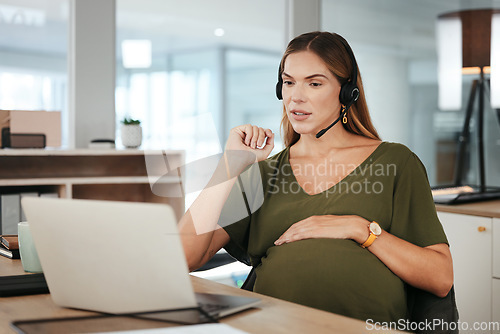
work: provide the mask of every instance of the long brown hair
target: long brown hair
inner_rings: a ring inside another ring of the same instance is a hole
[[[358,66],[353,63],[349,54],[347,48],[352,52],[349,45],[345,39],[339,35],[334,33],[316,31],[303,34],[295,38],[289,43],[280,63],[280,76],[284,69],[284,64],[286,59],[290,54],[302,51],[311,51],[321,58],[327,67],[331,72],[339,81],[341,85],[347,82],[353,71],[353,66]],[[347,114],[347,124],[341,123],[348,132],[374,139],[381,139],[373,125],[369,114],[360,73],[358,68],[357,73],[357,83],[360,93],[358,100],[352,105]],[[293,128],[289,121],[284,105],[281,124],[282,130],[282,136],[285,146],[291,146],[299,140],[300,136]]]

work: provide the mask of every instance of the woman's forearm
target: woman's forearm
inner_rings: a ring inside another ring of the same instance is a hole
[[[237,179],[237,177],[246,166],[243,162],[239,166],[231,165],[234,176],[227,174],[227,165],[223,156],[219,163],[207,187],[205,187],[191,206],[181,219],[178,225],[184,250],[188,264],[190,270],[194,270],[204,264],[204,262],[212,256],[207,256],[207,252],[217,252],[223,245],[224,240],[217,240],[219,245],[217,250],[211,250],[214,233],[217,229],[217,224],[224,205]],[[238,171],[238,173],[233,172]]]
[[[211,180],[179,222],[179,228],[185,253],[190,271],[202,265],[216,252],[229,241],[229,237],[225,231],[217,227],[217,223],[225,203],[239,175],[248,166],[258,161],[262,161],[268,157],[274,146],[274,135],[270,129],[265,129],[247,124],[231,129],[223,156],[219,162]]]
[[[404,281],[409,284],[420,289],[430,292],[438,296],[443,297],[447,295],[453,284],[453,268],[451,256],[447,244],[438,244],[423,248],[410,243],[395,236],[387,232],[383,232],[368,249],[382,261],[390,270]]]

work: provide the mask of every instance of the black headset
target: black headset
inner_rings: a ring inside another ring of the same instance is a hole
[[[352,72],[346,83],[342,84],[339,96],[340,103],[346,106],[350,106],[351,105],[358,100],[360,93],[359,89],[357,86],[357,64],[352,51],[350,47],[342,40],[341,40],[351,60],[352,64]],[[283,100],[282,92],[283,80],[281,74],[281,67],[278,70],[278,81],[276,85],[276,95],[279,100]]]

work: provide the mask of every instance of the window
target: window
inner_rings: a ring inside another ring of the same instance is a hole
[[[0,1],[0,54],[0,109],[41,110],[61,111],[63,124],[67,124],[67,73],[66,66],[68,19],[68,0],[56,0],[37,2],[25,0],[17,0],[13,6],[11,1]],[[62,133],[62,146],[68,145],[68,131],[67,126],[63,126]]]
[[[441,111],[438,107],[438,97],[436,35],[435,29],[438,15],[448,12],[476,8],[500,8],[500,0],[479,0],[467,2],[452,0],[440,1],[426,0],[414,1],[388,0],[384,1],[362,0],[323,0],[322,5],[322,29],[339,33],[348,40],[356,56],[363,80],[367,100],[373,121],[383,140],[400,142],[406,144],[420,157],[427,169],[429,180],[432,185],[451,183],[453,178],[458,137],[464,121],[466,100],[471,83],[471,77],[464,76],[462,81],[464,96],[461,110],[451,111]],[[488,160],[486,168],[488,185],[500,185],[499,157],[497,153],[500,140],[500,133],[496,114],[487,107],[485,112],[486,154]],[[471,166],[468,181],[474,185],[477,174],[475,143],[471,142]],[[352,24],[353,15],[356,19],[356,25]],[[475,134],[471,134],[472,142]]]

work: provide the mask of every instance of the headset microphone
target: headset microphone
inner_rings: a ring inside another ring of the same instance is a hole
[[[351,106],[357,99],[359,97],[359,93],[358,92],[358,97],[356,97],[356,99],[352,101],[346,106],[342,106],[342,109],[338,118],[331,124],[326,128],[317,133],[316,136],[317,139],[324,135],[325,133],[337,123],[339,122],[342,117],[344,117],[348,110]]]
[[[332,127],[342,118],[345,113],[346,112],[342,111],[339,117],[330,125],[326,128],[322,130],[316,134],[316,138],[319,138],[325,133]]]

